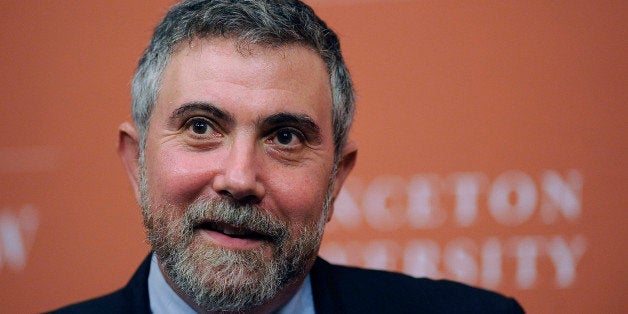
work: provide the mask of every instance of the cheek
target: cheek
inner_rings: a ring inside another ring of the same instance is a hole
[[[272,193],[269,198],[276,203],[274,207],[279,209],[277,214],[299,226],[318,220],[322,212],[328,187],[329,177],[320,172],[313,176],[311,171],[306,174],[302,173],[296,174],[286,174],[271,181],[273,188],[271,189]]]
[[[184,204],[188,204],[194,201],[205,189],[208,186],[214,171],[211,167],[216,163],[209,163],[198,156],[193,154],[171,153],[173,151],[163,150],[149,162],[147,162],[147,175],[150,194],[154,202],[157,202],[169,205]]]

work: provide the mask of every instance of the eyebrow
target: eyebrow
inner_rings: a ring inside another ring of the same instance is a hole
[[[234,124],[235,120],[233,116],[228,113],[223,111],[217,107],[210,103],[204,102],[192,102],[184,104],[173,112],[168,119],[169,124],[174,125],[184,116],[190,112],[198,111],[202,111],[207,113],[215,118],[215,119],[224,121],[228,124]]]
[[[268,128],[285,125],[290,126],[298,126],[302,132],[304,132],[309,140],[315,143],[321,143],[321,133],[320,128],[314,121],[311,117],[305,114],[298,114],[287,112],[281,112],[269,116],[262,119],[261,124],[263,127]]]

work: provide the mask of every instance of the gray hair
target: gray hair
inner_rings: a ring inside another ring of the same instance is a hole
[[[155,30],[149,45],[140,59],[132,87],[132,113],[140,138],[140,149],[143,151],[152,109],[158,97],[163,73],[173,54],[182,42],[200,38],[222,37],[236,40],[238,46],[247,45],[278,46],[290,44],[300,44],[315,50],[326,64],[330,79],[332,96],[332,124],[334,129],[335,161],[338,162],[353,120],[355,97],[349,73],[341,53],[338,37],[313,11],[309,6],[297,0],[188,0],[173,6]]]

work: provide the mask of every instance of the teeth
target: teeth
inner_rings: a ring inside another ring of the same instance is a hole
[[[245,228],[240,228],[225,224],[214,222],[208,222],[200,227],[203,228],[216,231],[232,237],[237,238],[241,237],[243,238],[258,237],[263,236],[252,230]]]
[[[223,233],[227,235],[239,235],[237,230],[228,226],[224,226],[222,232]]]
[[[227,235],[232,236],[245,236],[250,234],[252,233],[244,229],[240,229],[234,228],[230,226],[221,226],[221,227],[217,229],[219,231]]]

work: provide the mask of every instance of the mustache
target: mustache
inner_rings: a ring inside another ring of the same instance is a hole
[[[219,198],[215,199],[204,199],[198,200],[189,205],[182,218],[184,227],[187,232],[193,233],[194,230],[209,225],[224,225],[252,232],[273,243],[281,243],[287,239],[289,235],[289,229],[287,224],[259,206],[248,203],[240,203],[224,198]]]

